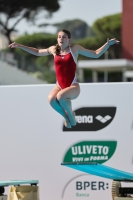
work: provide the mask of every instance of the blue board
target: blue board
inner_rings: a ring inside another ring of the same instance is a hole
[[[8,181],[0,181],[0,187],[1,187],[4,186],[2,187],[13,185],[20,185],[25,184],[36,185],[40,182],[37,180],[12,180]]]
[[[72,168],[76,170],[77,170],[90,174],[106,178],[118,181],[131,182],[133,182],[133,174],[131,173],[130,173],[116,169],[103,165],[95,163],[63,163],[60,165],[63,165],[67,167]]]

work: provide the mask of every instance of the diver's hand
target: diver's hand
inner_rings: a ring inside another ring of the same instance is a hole
[[[116,44],[119,44],[121,42],[115,38],[111,39],[110,40],[108,37],[107,42],[109,46]]]
[[[19,48],[21,45],[15,42],[12,43],[7,47],[12,48]]]

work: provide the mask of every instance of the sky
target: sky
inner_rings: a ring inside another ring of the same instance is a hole
[[[48,19],[44,18],[44,13],[43,15],[41,14],[39,19],[37,20],[37,24],[46,23],[55,23],[62,22],[66,20],[80,19],[84,21],[89,25],[91,26],[94,22],[96,20],[105,16],[114,14],[122,12],[122,0],[60,0],[60,9],[56,12],[53,14],[52,18]],[[16,28],[18,29],[18,32],[20,35],[25,33],[26,32],[30,34],[34,33],[35,32],[46,32],[55,33],[56,29],[51,26],[40,28],[37,27],[28,23],[24,20],[21,22],[20,22]]]

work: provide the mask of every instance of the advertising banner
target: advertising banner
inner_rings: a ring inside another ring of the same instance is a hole
[[[96,162],[103,165],[133,173],[133,87],[133,83],[95,83],[91,84],[81,84],[81,93],[78,98],[72,101],[72,106],[76,117],[77,125],[68,130],[64,125],[64,118],[56,112],[49,104],[47,98],[54,85],[7,86],[0,86],[0,93],[0,157],[1,161],[0,172],[0,180],[39,180],[39,185],[40,199],[55,200],[64,200],[91,199],[89,200],[105,199],[112,200],[111,190],[112,186],[112,180],[84,173],[61,165],[61,163],[70,162]],[[129,187],[133,186],[131,182]]]

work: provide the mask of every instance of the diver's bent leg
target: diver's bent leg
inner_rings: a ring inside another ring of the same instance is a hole
[[[80,88],[78,84],[74,84],[76,85],[73,85],[58,92],[57,97],[58,100],[60,104],[67,112],[68,117],[72,126],[75,126],[76,125],[76,121],[75,116],[72,110],[71,101],[73,99],[77,98],[79,96],[80,92]]]
[[[55,97],[51,97],[49,94],[48,99],[48,100],[53,109],[56,111],[65,118],[65,125],[67,128],[71,128],[70,122],[69,121],[68,116],[67,116],[65,111],[59,103],[57,99]]]

